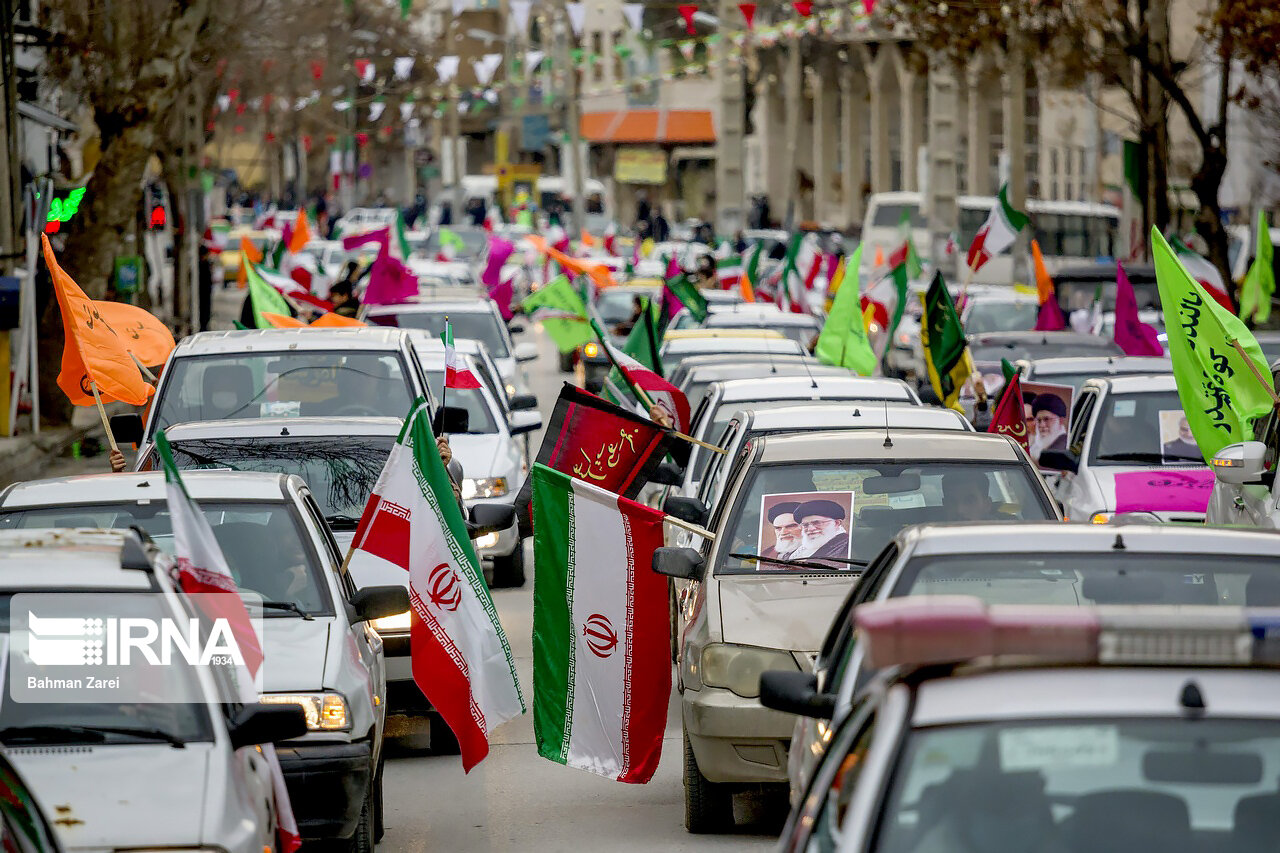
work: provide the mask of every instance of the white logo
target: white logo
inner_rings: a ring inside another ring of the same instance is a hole
[[[32,662],[40,666],[126,666],[143,661],[153,665],[170,665],[175,655],[192,667],[231,663],[242,666],[245,662],[228,622],[224,617],[213,620],[208,636],[201,642],[200,619],[190,618],[185,626],[170,618],[123,617],[89,618],[41,617],[28,609],[28,653]]]

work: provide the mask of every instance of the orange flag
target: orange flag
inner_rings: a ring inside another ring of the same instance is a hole
[[[240,250],[241,260],[238,278],[238,285],[241,289],[247,286],[247,271],[246,264],[250,262],[257,264],[262,262],[264,254],[243,234],[240,238]]]
[[[744,302],[754,302],[755,298],[753,285],[749,277],[748,271],[745,268],[739,278],[739,284],[742,297]]]
[[[593,236],[583,229],[580,236],[580,241],[583,246],[588,247],[595,247],[596,242]]]
[[[43,254],[51,275],[63,321],[64,333],[64,346],[60,373],[57,378],[57,383],[74,405],[89,406],[96,405],[92,389],[95,384],[103,402],[122,402],[132,405],[144,405],[155,390],[145,380],[124,346],[119,335],[75,282],[58,264],[47,236],[41,234]]]
[[[327,312],[318,317],[310,323],[311,327],[323,328],[327,327],[331,328],[336,327],[364,327],[368,325],[361,321],[332,312]]]
[[[289,328],[306,327],[307,324],[293,317],[270,312],[263,311],[260,316],[276,328]]]
[[[287,248],[290,253],[299,253],[312,238],[305,210],[299,210],[298,216]]]
[[[1038,301],[1041,306],[1050,299],[1055,297],[1055,285],[1047,269],[1037,240],[1033,238],[1031,242],[1035,278],[1037,287]]]
[[[121,302],[93,301],[93,305],[108,325],[116,331],[126,350],[134,356],[140,364],[149,367],[163,366],[175,347],[175,340],[169,329],[156,317],[141,307]]]

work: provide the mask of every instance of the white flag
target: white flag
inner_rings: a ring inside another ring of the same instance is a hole
[[[455,78],[460,64],[460,58],[456,55],[448,55],[442,57],[435,63],[435,67],[440,83],[446,84]]]
[[[486,54],[479,59],[473,60],[472,64],[476,75],[477,81],[482,85],[488,85],[502,61],[502,55],[495,53],[493,54]]]
[[[509,0],[509,6],[511,14],[511,19],[514,26],[514,32],[517,34],[522,34],[526,31],[531,8],[532,4],[531,0]]]
[[[397,79],[404,80],[408,79],[412,72],[415,62],[414,57],[396,57],[393,62],[393,66],[394,74]]]
[[[575,37],[581,37],[585,19],[585,4],[582,2],[567,2],[565,6]]]
[[[534,73],[545,55],[544,51],[538,50],[527,50],[525,57],[525,74],[530,75]]]
[[[622,10],[625,17],[633,31],[639,32],[642,28],[642,19],[644,7],[642,3],[623,3]]]

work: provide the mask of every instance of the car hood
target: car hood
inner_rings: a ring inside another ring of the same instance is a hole
[[[814,652],[818,649],[837,610],[856,579],[856,575],[791,577],[775,575],[771,577],[720,578],[718,585],[723,640],[728,643],[793,651]]]
[[[265,616],[262,620],[264,638],[262,687],[265,692],[317,691],[325,687],[325,670],[333,618],[318,616],[309,622],[290,613],[282,616]]]
[[[505,467],[502,452],[505,439],[500,433],[486,433],[482,434],[454,434],[449,437],[450,447],[455,457],[462,466],[465,477],[474,479],[498,476],[510,476],[512,472],[503,470]],[[512,483],[511,488],[517,487]]]
[[[214,744],[194,742],[179,750],[164,743],[79,746],[49,745],[9,748],[4,751],[34,792],[65,848],[160,848],[191,847],[218,840],[199,837],[204,818],[209,756]]]
[[[1210,470],[1205,466],[1173,466],[1138,465],[1134,466],[1092,466],[1089,471],[1107,510],[1113,512],[1152,512],[1166,520],[1175,517],[1192,517],[1204,514],[1212,490],[1214,479]]]

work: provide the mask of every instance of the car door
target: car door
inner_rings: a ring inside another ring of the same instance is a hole
[[[1061,505],[1068,520],[1088,510],[1090,483],[1087,478],[1087,465],[1089,433],[1089,426],[1101,396],[1098,388],[1084,387],[1073,408],[1068,431],[1068,452],[1078,460],[1078,472],[1053,472],[1052,476],[1057,478],[1056,484],[1050,484],[1054,495]]]

